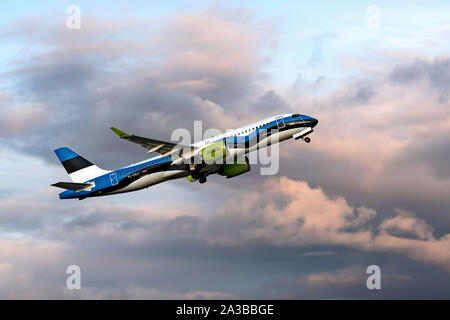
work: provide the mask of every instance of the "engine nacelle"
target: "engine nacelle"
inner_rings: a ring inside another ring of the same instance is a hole
[[[226,143],[223,139],[203,148],[201,152],[202,152],[202,158],[204,162],[208,164],[212,164],[218,162],[222,162],[223,164],[223,160],[227,157],[227,150]]]
[[[242,174],[250,171],[251,167],[250,168],[249,160],[247,156],[245,156],[232,163],[225,163],[223,166],[223,170],[222,175],[226,176],[226,178],[231,178]]]

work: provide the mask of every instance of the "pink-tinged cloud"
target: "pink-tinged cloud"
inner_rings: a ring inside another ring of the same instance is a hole
[[[333,286],[340,285],[359,284],[364,283],[364,279],[365,271],[363,267],[358,265],[354,265],[341,269],[335,270],[331,272],[314,273],[310,274],[306,277],[306,284],[313,286]]]
[[[372,220],[376,214],[375,210],[363,207],[354,208],[342,197],[331,197],[327,195],[319,188],[311,188],[305,181],[296,181],[283,177],[278,179],[271,179],[264,185],[263,190],[253,191],[243,195],[237,199],[230,200],[219,212],[219,221],[226,219],[242,221],[243,227],[236,230],[234,235],[217,233],[211,235],[208,241],[214,244],[240,246],[250,243],[263,241],[270,244],[282,246],[333,245],[339,245],[351,247],[364,251],[391,252],[402,254],[419,261],[439,265],[450,271],[450,234],[443,235],[439,238],[433,237],[432,228],[425,221],[397,209],[397,216],[384,218],[378,227],[374,227]],[[393,232],[402,232],[407,234],[398,235]]]
[[[416,59],[408,63],[402,63],[381,72],[367,72],[362,76],[351,77],[337,86],[332,86],[326,79],[321,82],[322,92],[305,83],[285,91],[283,96],[293,111],[301,106],[301,112],[311,115],[319,119],[319,123],[311,137],[313,142],[306,146],[300,143],[291,143],[290,148],[283,147],[279,148],[284,159],[299,159],[300,167],[314,169],[314,174],[298,173],[296,177],[329,188],[331,184],[334,192],[346,192],[356,199],[362,194],[373,201],[373,205],[409,204],[411,208],[423,206],[434,207],[428,214],[439,220],[448,227],[448,216],[435,211],[438,203],[441,209],[449,206],[450,170],[448,163],[450,136],[450,122],[448,86],[450,76],[450,59],[443,57],[437,57],[433,59]],[[295,166],[289,165],[289,173]],[[314,165],[313,161],[317,161],[321,165]]]
[[[1,115],[0,120],[0,134],[5,136],[18,135],[31,132],[38,129],[42,129],[43,125],[50,119],[48,113],[42,105],[35,103],[18,103],[13,101],[12,97],[4,92],[0,91],[0,111]]]

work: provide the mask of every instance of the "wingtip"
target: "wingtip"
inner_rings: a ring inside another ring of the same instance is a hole
[[[121,138],[125,138],[131,136],[131,135],[114,127],[110,127],[111,130],[115,133]]]

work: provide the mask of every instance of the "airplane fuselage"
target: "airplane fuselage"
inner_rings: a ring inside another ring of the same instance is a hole
[[[182,162],[172,154],[170,155],[160,155],[126,167],[111,171],[100,170],[98,176],[94,176],[84,182],[90,186],[81,190],[67,190],[59,194],[61,199],[94,197],[129,192],[139,190],[168,180],[186,177],[202,176],[199,182],[206,181],[206,176],[213,173],[218,173],[221,168],[221,164],[213,164],[196,166]],[[313,127],[317,124],[317,120],[308,116],[297,114],[285,114],[265,119],[234,130],[229,130],[225,133],[192,144],[191,147],[199,150],[219,142],[223,143],[227,151],[227,158],[238,158],[258,149],[266,147],[274,143],[280,142],[291,138],[309,140],[306,136],[312,132]]]

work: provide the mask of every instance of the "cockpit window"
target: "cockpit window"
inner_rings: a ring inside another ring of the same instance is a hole
[[[292,117],[295,118],[299,117],[302,115],[300,114],[293,114]]]

